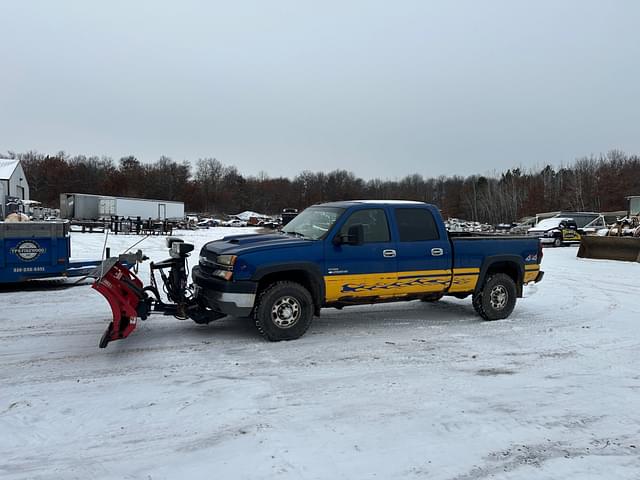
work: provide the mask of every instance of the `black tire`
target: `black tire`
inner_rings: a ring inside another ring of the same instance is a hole
[[[558,237],[554,240],[554,245],[555,247],[559,247],[563,246],[563,243],[562,238]]]
[[[423,302],[431,303],[436,302],[443,298],[444,295],[441,293],[436,293],[432,294],[429,294],[424,296],[419,299]]]
[[[511,277],[503,273],[497,273],[488,277],[485,283],[480,291],[473,295],[472,303],[475,310],[483,319],[491,321],[507,318],[512,312],[516,304],[517,292],[515,283]]]
[[[271,284],[260,293],[253,315],[256,327],[262,336],[271,341],[293,340],[299,338],[307,331],[311,324],[314,311],[314,306],[312,297],[308,290],[298,283],[287,281],[282,281]]]

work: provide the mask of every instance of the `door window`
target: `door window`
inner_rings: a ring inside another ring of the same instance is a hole
[[[385,242],[390,242],[390,237],[388,223],[386,215],[383,209],[367,209],[357,211],[352,214],[343,225],[340,231],[340,235],[347,235],[350,227],[360,224],[364,226],[364,243]]]
[[[435,221],[431,212],[425,209],[409,208],[399,208],[395,210],[399,234],[399,238],[401,242],[407,242],[430,241],[439,239],[439,233]]]

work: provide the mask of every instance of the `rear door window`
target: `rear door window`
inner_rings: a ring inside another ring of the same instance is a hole
[[[440,236],[435,220],[431,212],[425,209],[411,208],[397,208],[395,210],[400,242],[413,242],[439,240]]]

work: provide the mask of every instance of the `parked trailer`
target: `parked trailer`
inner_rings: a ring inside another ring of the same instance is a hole
[[[71,251],[68,222],[0,222],[0,283],[19,282],[35,279],[54,277],[65,277],[84,276],[93,271],[100,261],[86,261],[70,262],[69,258]]]
[[[73,220],[96,220],[101,218],[122,217],[165,220],[170,219],[184,219],[184,203],[171,201],[97,195],[73,193],[61,193],[60,198],[60,212],[61,218]]]
[[[62,219],[77,220],[97,220],[99,217],[99,201],[103,196],[90,194],[68,193],[62,193],[60,196],[60,215]]]
[[[124,217],[148,219],[148,218],[161,220],[174,219],[184,219],[184,203],[171,201],[118,197],[102,197],[99,202],[99,215],[104,218],[111,217]]]

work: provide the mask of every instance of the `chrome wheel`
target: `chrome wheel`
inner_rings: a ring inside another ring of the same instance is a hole
[[[274,324],[279,328],[286,329],[295,325],[300,317],[301,309],[300,303],[294,297],[288,296],[283,296],[274,302],[271,311],[271,317]]]
[[[509,295],[506,288],[502,285],[496,285],[491,289],[490,296],[490,303],[492,308],[498,311],[504,309],[509,299]]]

